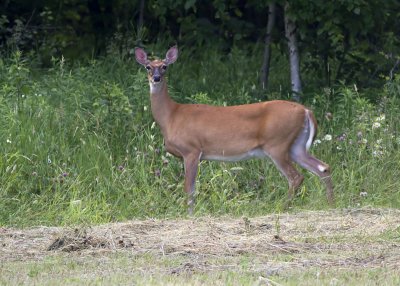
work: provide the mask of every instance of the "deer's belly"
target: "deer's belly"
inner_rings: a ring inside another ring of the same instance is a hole
[[[233,162],[254,158],[263,158],[267,156],[267,154],[261,148],[257,148],[243,153],[233,154],[225,154],[224,151],[216,153],[209,154],[205,154],[203,153],[200,159],[203,160],[218,161]]]

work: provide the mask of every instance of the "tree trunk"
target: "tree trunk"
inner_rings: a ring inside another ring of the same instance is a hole
[[[290,67],[291,81],[291,86],[293,99],[300,102],[300,96],[302,92],[302,88],[300,76],[300,67],[299,65],[300,59],[297,40],[296,33],[296,25],[290,18],[287,12],[289,8],[289,4],[290,3],[286,2],[284,10],[285,31],[285,35],[288,42],[289,56]]]
[[[141,31],[143,27],[144,23],[144,14],[145,0],[140,0],[139,16],[137,28],[137,32],[138,44],[141,45],[142,43],[142,31]]]
[[[269,73],[271,54],[271,48],[272,36],[271,34],[275,24],[276,12],[276,4],[271,2],[268,6],[268,16],[267,29],[265,39],[265,46],[264,51],[263,62],[261,70],[261,78],[260,80],[262,89],[267,89],[268,85]]]
[[[324,59],[322,60],[324,67],[325,81],[327,86],[330,87],[331,87],[331,75],[330,70],[329,57],[327,53],[325,52],[324,51],[322,58]]]

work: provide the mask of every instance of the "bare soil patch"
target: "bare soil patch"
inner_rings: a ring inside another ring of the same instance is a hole
[[[317,267],[358,267],[400,269],[400,211],[391,209],[368,209],[361,209],[321,211],[308,211],[296,213],[275,214],[252,218],[206,217],[187,219],[168,220],[150,219],[108,224],[89,227],[66,228],[56,227],[37,227],[25,229],[7,228],[0,228],[0,263],[14,261],[38,261],[48,256],[64,254],[81,256],[88,255],[92,256],[118,252],[128,252],[134,255],[150,254],[157,256],[176,256],[191,257],[179,267],[170,270],[172,274],[195,271],[209,271],[217,267],[209,262],[218,258],[225,259],[247,255],[255,261],[254,271],[284,271],[285,269]],[[236,265],[224,265],[233,269]],[[287,259],[277,259],[286,255]]]

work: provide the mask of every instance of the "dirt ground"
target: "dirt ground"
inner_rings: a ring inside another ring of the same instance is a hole
[[[322,211],[309,211],[293,213],[275,214],[252,218],[206,217],[187,219],[174,219],[161,220],[155,219],[139,220],[88,227],[71,228],[53,227],[35,227],[26,229],[0,228],[0,263],[14,261],[39,261],[49,256],[65,253],[76,256],[128,252],[138,255],[149,253],[158,256],[178,255],[190,256],[190,263],[170,271],[184,271],[188,268],[200,271],[210,271],[216,266],[208,261],[211,256],[225,258],[246,255],[264,262],[254,265],[254,271],[266,271],[279,273],[288,269],[306,269],[310,267],[337,267],[374,268],[385,267],[389,269],[400,269],[400,209],[357,209]],[[289,259],[272,259],[279,255],[288,255]]]

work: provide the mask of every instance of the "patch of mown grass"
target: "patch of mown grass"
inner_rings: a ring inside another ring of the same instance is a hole
[[[272,276],[268,279],[271,280],[277,285],[369,285],[397,285],[400,283],[400,279],[396,273],[396,270],[383,268],[371,269],[365,269],[361,268],[348,270],[344,267],[339,269],[333,267],[330,269],[318,268],[308,269],[305,271],[292,272],[286,277]]]
[[[9,285],[26,284],[31,285],[80,285],[84,284],[97,285],[125,285],[129,284],[148,285],[282,285],[396,285],[400,282],[397,270],[383,267],[377,268],[371,268],[338,266],[314,267],[307,268],[289,267],[291,262],[283,254],[282,259],[275,257],[274,261],[262,261],[258,258],[252,257],[238,259],[234,257],[222,259],[212,258],[203,261],[196,259],[191,262],[184,256],[170,256],[160,257],[147,254],[136,256],[125,253],[87,256],[80,257],[56,255],[47,258],[41,261],[29,262],[5,262],[0,267],[0,284]]]
[[[248,285],[274,283],[285,285],[396,285],[399,281],[397,268],[400,254],[396,234],[399,221],[398,210],[364,208],[347,211],[334,210],[301,212],[294,214],[285,213],[278,217],[274,215],[242,219],[205,217],[189,219],[159,220],[149,219],[80,228],[38,227],[23,230],[12,228],[0,228],[0,237],[4,251],[0,253],[0,285],[36,284],[41,285],[68,285],[87,284],[112,285],[116,284],[175,285]],[[275,219],[276,226],[271,225]]]
[[[85,257],[85,260],[58,256],[49,258],[39,262],[15,263],[10,263],[0,266],[0,284],[14,285],[23,283],[28,284],[53,285],[80,285],[84,284],[97,285],[126,285],[130,284],[139,285],[202,285],[206,284],[219,285],[252,285],[258,278],[251,273],[247,274],[230,270],[226,270],[222,267],[220,271],[207,272],[199,271],[194,266],[187,263],[181,263],[182,259],[166,257],[165,258],[144,256],[138,257],[134,257],[124,254],[116,254],[116,255],[97,257]],[[16,271],[15,265],[19,267],[19,271]]]
[[[386,230],[385,232],[381,233],[380,237],[378,238],[391,241],[398,242],[400,241],[400,226],[399,226],[395,228],[390,230]]]

